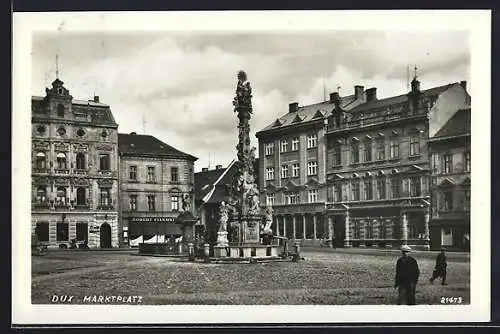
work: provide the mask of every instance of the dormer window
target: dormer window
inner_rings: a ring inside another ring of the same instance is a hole
[[[65,107],[61,104],[60,103],[57,107],[57,116],[60,117],[64,117],[64,112],[65,114],[64,108]]]
[[[62,88],[58,88],[58,89],[57,91],[60,96],[61,94],[62,96],[63,92]]]

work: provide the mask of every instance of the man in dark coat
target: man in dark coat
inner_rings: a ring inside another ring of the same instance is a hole
[[[418,279],[420,274],[417,261],[412,257],[408,254],[411,250],[410,246],[404,245],[401,248],[402,255],[397,261],[396,267],[395,288],[399,288],[398,293],[398,305],[405,303],[408,305],[415,305],[415,290]]]
[[[435,279],[439,277],[443,278],[442,279],[442,285],[446,285],[447,264],[445,252],[445,248],[441,248],[441,252],[437,255],[435,269],[434,269],[432,277],[430,279],[431,285]]]

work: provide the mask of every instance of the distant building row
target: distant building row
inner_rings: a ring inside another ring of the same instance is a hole
[[[323,241],[333,239],[336,247],[394,247],[404,243],[423,249],[438,248],[442,245],[458,249],[468,249],[470,236],[470,176],[471,164],[470,141],[470,98],[464,81],[424,90],[420,90],[420,83],[415,77],[411,84],[411,91],[404,95],[381,99],[377,99],[376,88],[365,89],[361,86],[355,86],[353,95],[342,97],[337,93],[331,93],[329,101],[299,107],[298,103],[290,103],[288,112],[257,133],[259,144],[259,184],[262,196],[261,201],[273,206],[275,217],[274,230],[280,235],[300,240],[305,244],[319,244]]]

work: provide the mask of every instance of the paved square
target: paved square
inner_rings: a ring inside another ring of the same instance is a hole
[[[72,304],[84,303],[84,296],[141,296],[141,304],[157,305],[176,304],[324,304],[336,305],[351,304],[396,304],[397,290],[393,288],[395,264],[400,252],[379,250],[353,250],[305,249],[302,253],[306,260],[294,263],[232,264],[215,264],[191,263],[181,259],[135,256],[125,251],[53,251],[45,257],[32,257],[32,304],[50,304],[53,296],[73,295]],[[463,304],[470,304],[470,266],[468,254],[450,254],[448,262],[448,285],[442,286],[438,280],[432,285],[428,281],[433,269],[436,253],[414,252],[413,256],[418,260],[421,276],[416,292],[417,304],[441,304],[441,297],[460,297]],[[122,301],[100,301],[112,304],[122,304]]]

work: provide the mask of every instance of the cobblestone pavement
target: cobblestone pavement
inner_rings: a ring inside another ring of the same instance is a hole
[[[134,256],[129,252],[55,252],[42,257],[32,257],[32,302],[36,304],[50,304],[54,295],[74,295],[72,302],[78,304],[89,302],[88,296],[142,296],[140,304],[341,304],[394,304],[398,292],[393,288],[394,269],[399,253],[365,254],[304,249],[303,254],[306,260],[295,263],[219,264],[189,263],[182,259]],[[417,290],[417,302],[421,304],[439,304],[442,297],[460,297],[462,303],[469,303],[470,264],[457,258],[449,260],[448,285],[442,287],[437,281],[432,286],[428,280],[434,266],[434,258],[415,254],[422,274]],[[118,301],[104,301],[100,303],[122,303]]]

